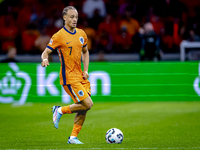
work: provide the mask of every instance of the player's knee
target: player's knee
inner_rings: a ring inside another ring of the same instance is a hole
[[[93,101],[91,101],[87,103],[86,108],[87,110],[91,109],[93,105]]]
[[[93,102],[89,96],[87,98],[82,101],[82,105],[84,106],[86,111],[92,108],[93,104]]]
[[[88,102],[85,106],[86,110],[88,110],[92,108],[93,104],[93,102]]]
[[[89,109],[91,109],[93,105],[93,101],[91,101],[89,105]]]

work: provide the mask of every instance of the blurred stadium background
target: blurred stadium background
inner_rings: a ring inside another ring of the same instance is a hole
[[[180,60],[180,45],[182,41],[197,42],[196,46],[191,47],[188,43],[184,44],[185,48],[182,60],[199,60],[200,56],[199,52],[200,30],[200,4],[200,0],[161,0],[157,1],[149,0],[72,0],[20,0],[16,1],[8,0],[1,0],[0,7],[0,60],[6,59],[7,50],[14,46],[17,50],[17,54],[16,59],[21,62],[40,62],[40,56],[39,56],[46,46],[51,36],[63,26],[62,11],[65,6],[72,5],[78,9],[79,15],[78,27],[83,29],[88,34],[88,45],[90,52],[91,61],[140,61],[143,47],[142,46],[142,42],[145,32],[145,24],[149,22],[153,25],[153,28],[158,38],[159,45],[156,49],[163,61]],[[55,51],[51,61],[58,62],[59,60]]]

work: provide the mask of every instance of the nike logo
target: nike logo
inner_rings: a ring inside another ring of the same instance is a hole
[[[72,41],[65,43],[68,44]]]

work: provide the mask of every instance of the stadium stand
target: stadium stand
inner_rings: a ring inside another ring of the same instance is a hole
[[[31,61],[36,62],[40,61],[41,48],[53,34],[61,28],[63,24],[62,15],[62,10],[65,6],[72,5],[78,9],[79,13],[79,18],[78,27],[86,30],[89,40],[89,46],[91,57],[91,61],[98,61],[98,55],[104,56],[106,61],[140,61],[141,43],[144,33],[144,25],[149,22],[152,24],[155,32],[159,37],[160,41],[159,45],[160,49],[161,60],[180,60],[180,44],[182,41],[195,42],[200,42],[200,16],[200,0],[162,0],[158,1],[148,0],[75,0],[71,1],[59,0],[56,1],[52,0],[21,0],[17,1],[5,0],[0,2],[0,60],[6,57],[6,53],[10,47],[16,47],[18,56],[16,58],[21,60],[23,62],[29,62],[31,57]],[[190,55],[187,60],[194,60],[199,58],[189,54]],[[57,61],[56,54],[55,52],[53,55],[52,61]],[[86,8],[90,5],[90,11]]]

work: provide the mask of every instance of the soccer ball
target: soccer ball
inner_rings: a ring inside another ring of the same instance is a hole
[[[117,144],[122,143],[123,139],[123,135],[122,131],[116,128],[112,128],[108,130],[106,134],[105,138],[108,144],[109,142],[109,144],[112,143],[119,143]]]

